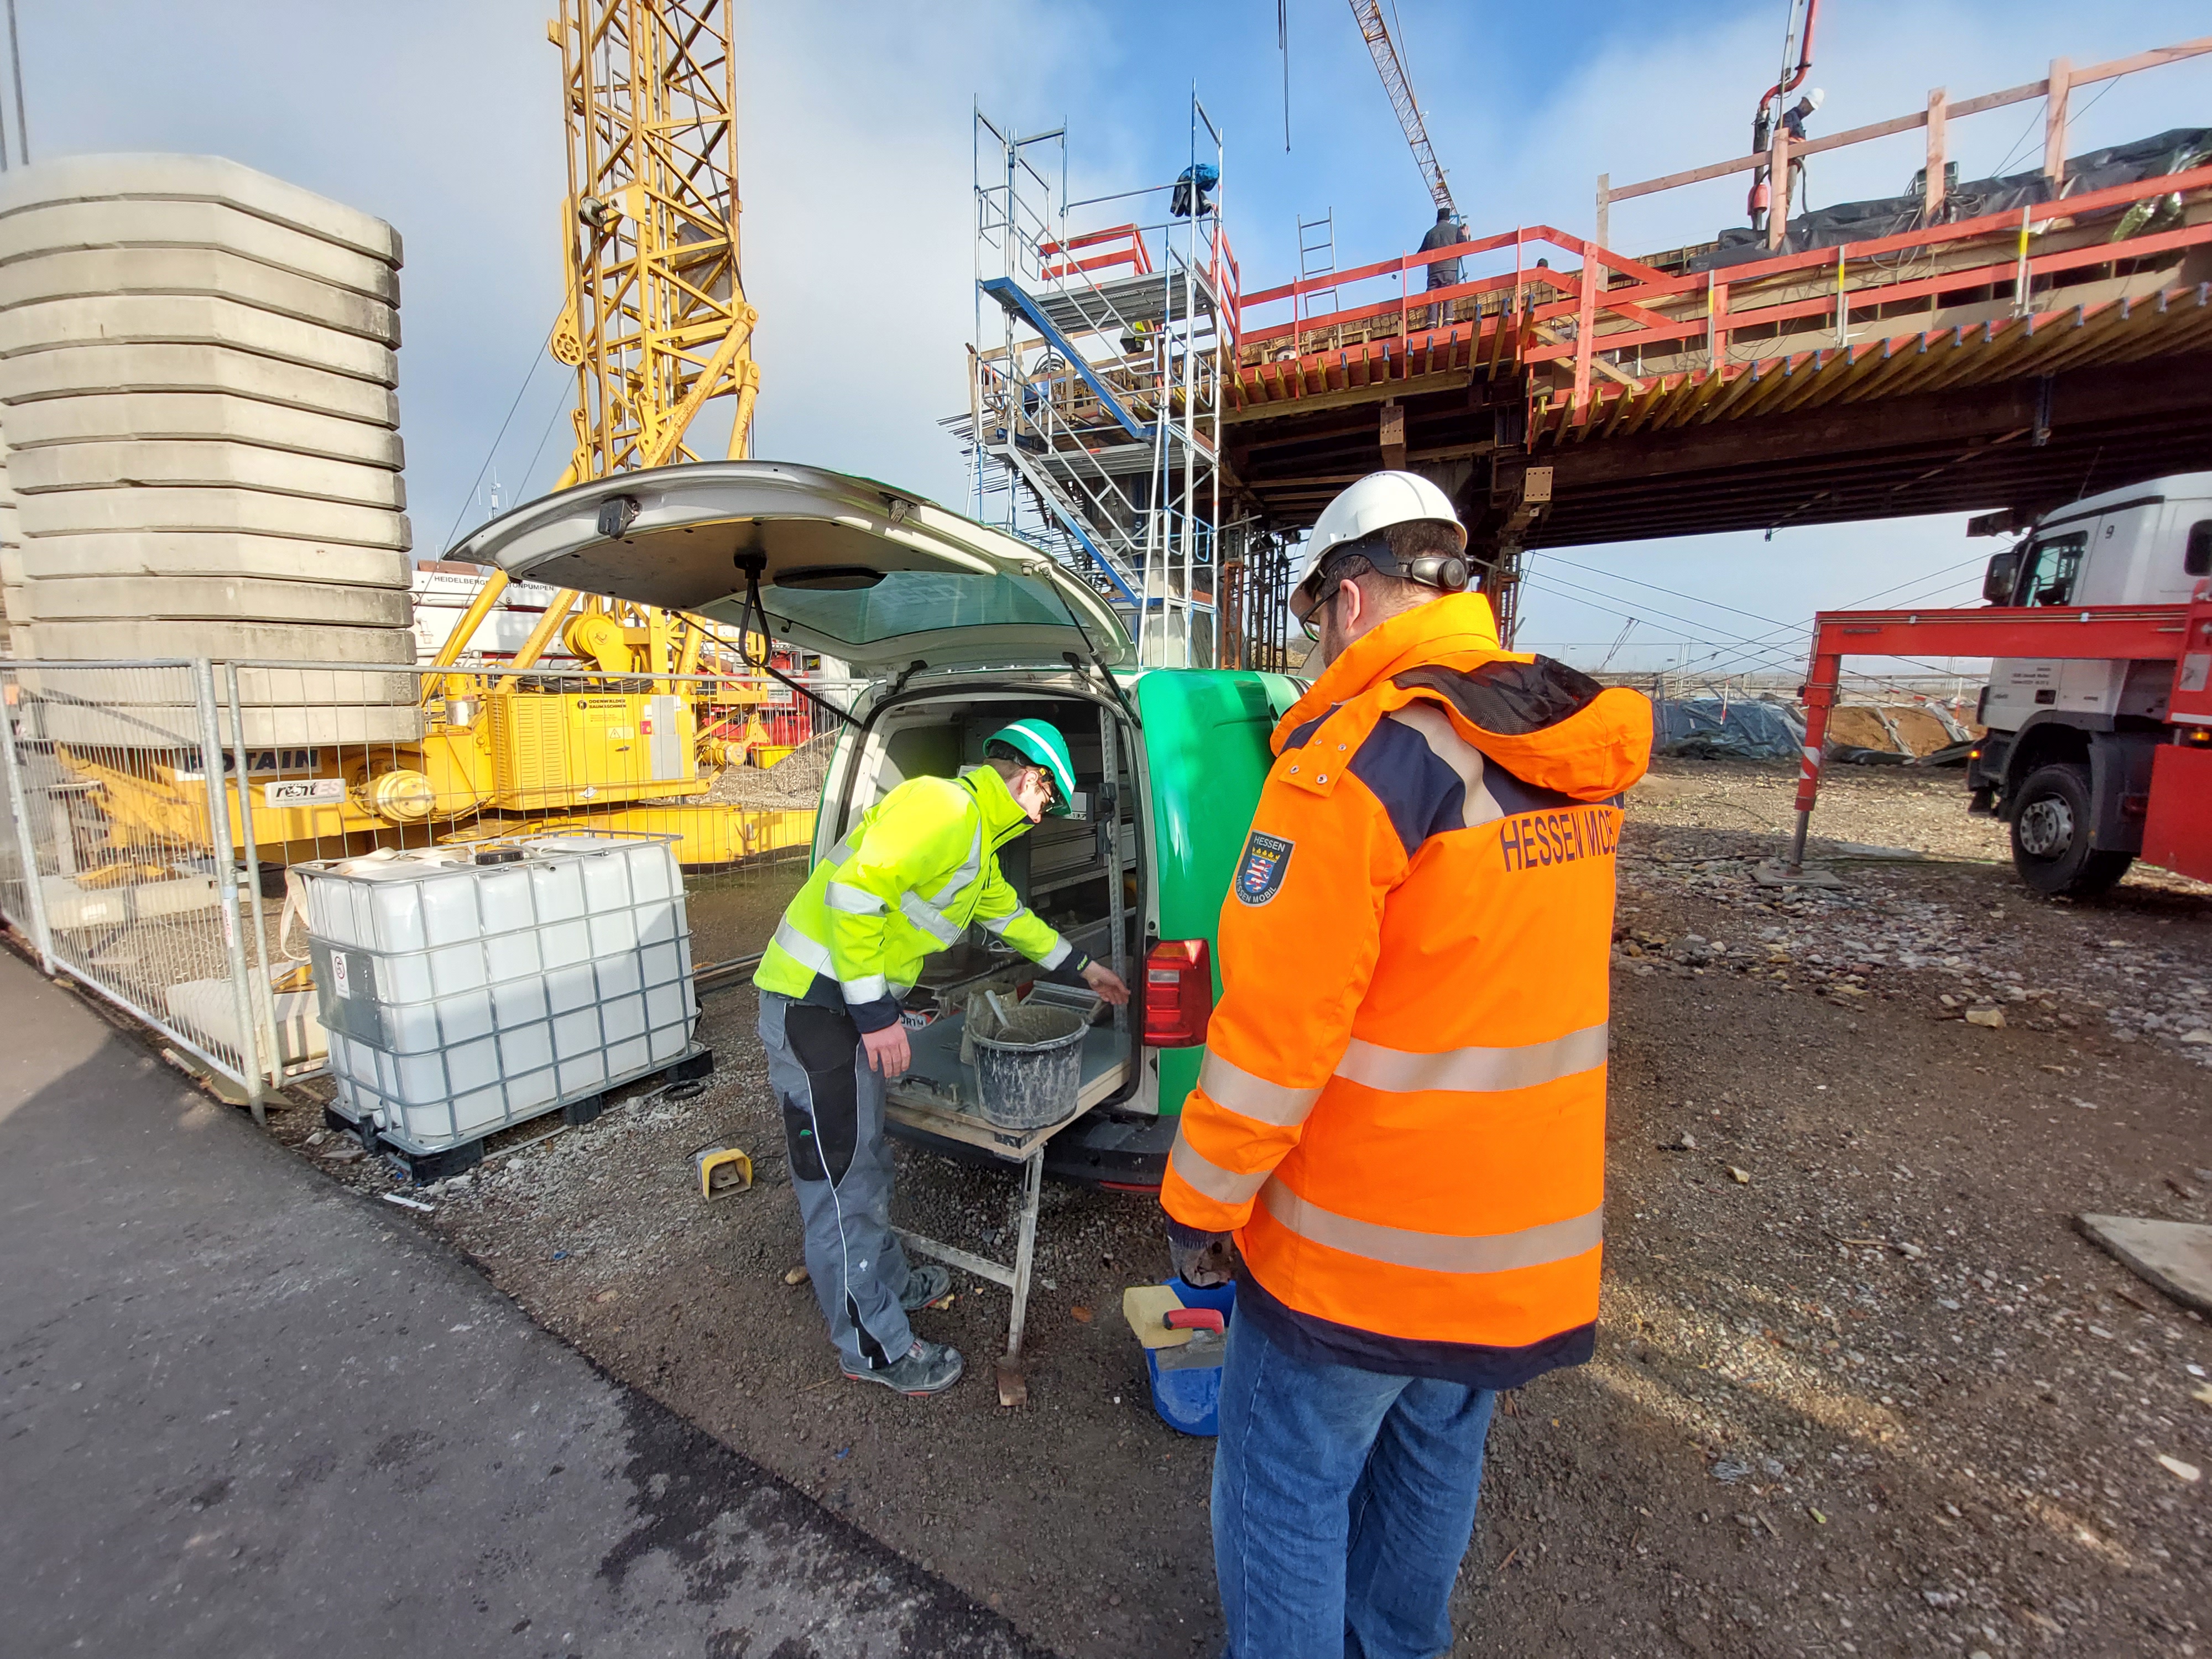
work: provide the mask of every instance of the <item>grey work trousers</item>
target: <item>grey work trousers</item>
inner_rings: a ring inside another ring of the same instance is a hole
[[[902,1304],[910,1265],[887,1216],[894,1170],[885,1133],[885,1079],[870,1066],[858,1027],[847,1013],[762,990],[758,1024],[773,1090],[782,1112],[792,1180],[802,1218],[805,1259],[817,1297],[845,1370],[856,1372],[885,1367],[907,1355],[913,1339]]]

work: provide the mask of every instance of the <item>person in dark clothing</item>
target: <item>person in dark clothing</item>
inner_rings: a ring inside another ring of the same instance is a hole
[[[1452,208],[1438,208],[1436,222],[1423,237],[1419,250],[1424,252],[1455,245],[1467,240],[1464,225],[1458,221]],[[1425,287],[1429,291],[1457,284],[1461,280],[1461,260],[1456,257],[1430,261]],[[1433,328],[1442,325],[1447,307],[1438,305],[1428,307],[1424,326]]]

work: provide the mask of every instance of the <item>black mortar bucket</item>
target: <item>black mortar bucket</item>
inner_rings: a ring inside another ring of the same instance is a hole
[[[982,1115],[993,1127],[1011,1131],[1025,1131],[1052,1126],[1071,1116],[1079,1107],[1082,1048],[1090,1024],[1081,1010],[1033,1003],[1018,1007],[989,1036],[971,1032]]]

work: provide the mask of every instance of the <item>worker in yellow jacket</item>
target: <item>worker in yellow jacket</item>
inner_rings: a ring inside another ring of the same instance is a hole
[[[1197,1086],[1186,1099],[1162,1192],[1176,1269],[1194,1285],[1226,1279],[1232,1237],[1244,1261],[1223,1373],[1212,1506],[1230,1659],[1414,1659],[1449,1650],[1449,1594],[1470,1537],[1494,1392],[1591,1356],[1600,1287],[1609,958],[1621,793],[1646,769],[1652,733],[1648,701],[1551,660],[1502,651],[1488,599],[1466,589],[1465,533],[1443,492],[1415,474],[1382,471],[1351,485],[1321,515],[1292,605],[1328,665],[1275,730],[1275,758],[1219,922],[1222,982]]]
[[[912,1064],[899,997],[917,982],[926,955],[953,946],[977,923],[1044,968],[1077,972],[1098,994],[1118,1006],[1129,995],[1119,976],[1078,951],[1025,907],[1000,870],[997,852],[1047,814],[1066,815],[1075,791],[1075,771],[1063,736],[1049,721],[1022,718],[988,738],[984,763],[953,779],[919,776],[892,789],[816,867],[782,917],[755,975],[770,1083],[781,1108],[810,1277],[845,1374],[916,1397],[939,1393],[958,1381],[963,1361],[953,1347],[913,1336],[906,1316],[945,1294],[950,1276],[942,1266],[911,1267],[887,1218],[893,1171],[884,1127],[886,1085]]]

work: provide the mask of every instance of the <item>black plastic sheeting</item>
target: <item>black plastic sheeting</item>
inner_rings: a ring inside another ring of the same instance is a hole
[[[1655,749],[1660,753],[1695,757],[1796,761],[1801,757],[1805,732],[1802,716],[1793,705],[1758,700],[1707,698],[1655,700]]]
[[[1782,255],[1897,234],[1923,228],[1922,197],[1916,191],[1898,197],[1842,204],[1802,215],[1790,221],[1782,247],[1769,250],[1764,232],[1740,227],[1723,230],[1716,246],[1692,258],[1687,268],[1693,272],[1720,269]],[[2212,157],[2212,128],[2185,128],[2084,154],[2066,162],[2061,198],[2181,171]],[[2053,198],[2049,179],[2039,170],[1964,183],[1948,191],[1937,222],[1948,223],[2041,204]],[[2092,222],[2110,217],[2116,224],[2130,210],[2116,206],[2087,216]]]

